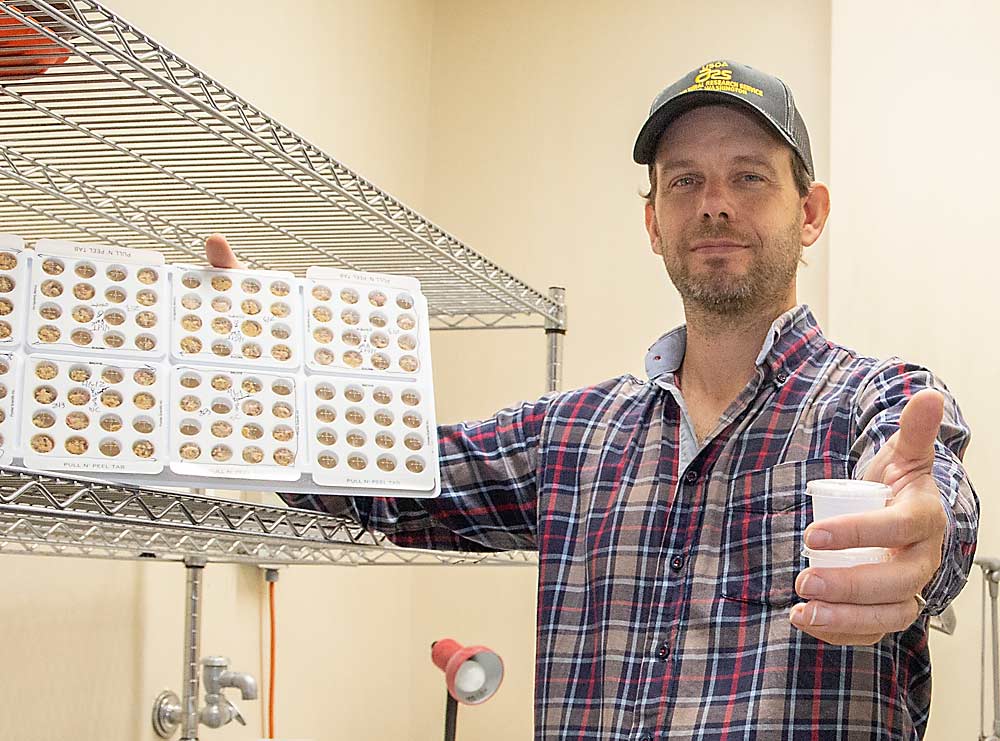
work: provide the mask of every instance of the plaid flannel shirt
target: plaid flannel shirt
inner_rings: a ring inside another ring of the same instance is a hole
[[[658,340],[647,357],[648,383],[627,375],[586,388],[555,394],[500,412],[489,421],[439,427],[443,495],[434,500],[354,499],[355,516],[403,546],[474,551],[530,548],[538,553],[535,738],[649,741],[653,739],[921,739],[928,719],[931,686],[926,617],[870,647],[840,647],[821,642],[789,625],[795,575],[805,568],[802,535],[812,515],[804,484],[814,478],[860,478],[877,450],[896,431],[905,401],[921,388],[936,387],[947,399],[933,469],[948,519],[942,566],[925,592],[929,613],[939,613],[962,589],[971,567],[978,524],[978,501],[961,461],[971,434],[950,392],[929,370],[894,359],[879,362],[827,341],[807,307],[801,305],[776,319],[758,359],[756,373],[699,446],[672,373],[680,367],[686,338],[683,326]],[[285,496],[294,505],[324,510],[323,497]]]

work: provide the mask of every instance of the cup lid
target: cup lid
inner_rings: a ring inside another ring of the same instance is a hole
[[[813,558],[841,564],[856,565],[871,563],[880,563],[888,561],[891,557],[888,548],[876,547],[852,548],[836,550],[817,550],[804,547],[802,553],[808,558]]]
[[[891,498],[891,488],[883,483],[851,479],[818,479],[807,482],[806,491],[807,495],[847,498],[882,499],[883,501]]]

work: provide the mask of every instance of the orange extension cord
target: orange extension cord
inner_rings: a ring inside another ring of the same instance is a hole
[[[269,585],[270,621],[270,662],[269,683],[268,718],[268,739],[274,739],[274,705],[275,683],[275,659],[276,651],[275,628],[275,582],[270,580]]]

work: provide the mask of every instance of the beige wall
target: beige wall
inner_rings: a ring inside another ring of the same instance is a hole
[[[831,159],[834,215],[831,221],[830,308],[833,335],[867,353],[901,356],[935,369],[957,396],[975,434],[965,462],[983,501],[980,553],[1000,556],[998,512],[991,496],[1000,479],[988,462],[1000,445],[995,423],[1000,405],[994,393],[1000,356],[993,338],[1000,309],[995,280],[1000,269],[996,224],[1000,151],[991,143],[1000,109],[1000,91],[995,60],[995,29],[1000,21],[1000,4],[967,0],[943,6],[928,1],[875,3],[858,0],[833,0]],[[935,691],[928,739],[976,738],[978,713],[979,569],[957,602],[959,629],[955,637],[931,636]]]
[[[206,1],[108,0],[108,4],[149,34],[536,287],[565,285],[570,306],[564,386],[569,389],[628,371],[641,376],[644,348],[661,333],[683,321],[681,307],[658,261],[648,250],[637,192],[646,185],[644,171],[630,162],[631,144],[653,94],[684,71],[714,57],[730,56],[778,74],[791,84],[810,129],[819,179],[832,180],[835,207],[829,233],[808,254],[799,292],[834,338],[867,352],[904,354],[937,368],[959,395],[979,435],[969,458],[982,493],[989,489],[987,421],[998,404],[987,396],[991,357],[972,364],[961,355],[968,340],[989,347],[984,316],[990,316],[990,203],[974,197],[989,187],[996,154],[974,148],[987,135],[976,119],[962,122],[965,138],[934,142],[935,132],[959,129],[951,113],[918,106],[917,89],[998,108],[987,77],[985,29],[996,26],[996,6],[985,1],[948,17],[844,0],[726,0],[707,6],[678,2],[462,2],[458,0]],[[443,686],[427,657],[429,643],[445,635],[496,647],[506,659],[509,679],[494,701],[460,711],[460,737],[495,741],[530,738],[535,577],[532,569],[356,569],[301,567],[283,570],[279,586],[279,734],[327,741],[435,738],[442,732]],[[0,738],[49,739],[109,737],[154,741],[147,720],[150,701],[162,687],[180,688],[184,570],[174,564],[135,564],[4,557],[5,593],[0,622],[22,640],[6,643],[0,691]],[[440,421],[479,417],[543,391],[545,350],[542,332],[437,333],[433,346]],[[261,644],[263,591],[253,567],[211,566],[207,569],[203,651],[230,655],[235,666],[263,677]],[[934,643],[937,672],[933,729],[970,725],[969,676],[976,639],[972,594],[966,594],[959,636]],[[85,719],[84,725],[44,711],[54,692]],[[204,733],[203,738],[253,739],[251,732],[233,727]],[[917,70],[915,61],[943,48],[941,70]],[[263,702],[243,706],[256,734]],[[939,308],[945,300],[958,304],[945,318]],[[929,738],[959,737],[939,730]]]

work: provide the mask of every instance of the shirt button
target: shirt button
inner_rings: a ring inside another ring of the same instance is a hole
[[[788,379],[788,374],[783,371],[779,371],[776,376],[776,381],[780,384],[784,384]]]
[[[684,556],[680,555],[675,555],[671,560],[670,564],[671,568],[675,573],[679,573],[683,568],[686,560]]]
[[[699,476],[697,472],[693,470],[689,470],[684,477],[684,481],[689,484],[693,484],[697,481]]]
[[[656,654],[659,659],[665,660],[669,654],[669,649],[667,644],[661,644],[657,650]]]
[[[652,737],[648,734],[645,734],[640,737],[639,741],[653,741]]]

